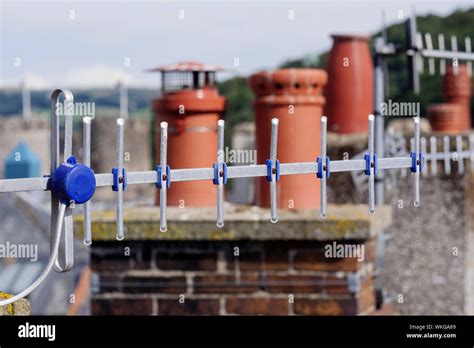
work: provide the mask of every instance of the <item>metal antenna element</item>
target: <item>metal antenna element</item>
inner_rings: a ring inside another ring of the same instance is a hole
[[[161,169],[159,175],[157,179],[161,184],[159,185],[160,191],[160,232],[167,232],[167,189],[170,185],[167,185],[169,173],[167,162],[167,150],[168,128],[168,123],[164,122],[161,122],[160,127],[161,131],[160,136],[160,163],[159,168]]]
[[[224,214],[223,210],[224,192],[224,177],[225,173],[224,164],[224,130],[225,124],[224,120],[218,120],[218,135],[217,158],[217,170],[218,174],[217,179],[217,221],[216,225],[220,228],[224,226]]]
[[[428,51],[429,50],[433,50],[433,47],[431,35],[430,33],[425,33],[425,39]],[[435,62],[434,58],[429,58],[428,63],[429,69],[429,73],[430,75],[434,75],[435,73]]]
[[[445,172],[448,176],[451,172],[451,165],[450,161],[451,157],[450,150],[450,140],[448,136],[444,136],[443,138],[444,158],[444,164]]]
[[[406,54],[408,63],[409,81],[411,89],[418,94],[420,89],[420,84],[419,77],[421,56],[420,55],[419,36],[418,38],[417,30],[416,17],[412,14],[405,23],[406,43]]]
[[[385,99],[390,93],[390,82],[388,69],[388,65],[387,61],[383,61],[381,65],[382,65],[383,77],[383,87],[384,93],[383,98]],[[387,42],[388,38],[388,29],[387,24],[386,15],[385,11],[382,11],[382,29],[381,31],[383,42]]]
[[[322,174],[317,176],[320,178],[320,186],[321,198],[320,217],[325,220],[327,216],[327,194],[326,183],[328,175],[329,167],[329,160],[327,156],[327,117],[322,115],[321,120],[321,156],[318,160],[318,170]]]
[[[471,39],[469,37],[465,37],[465,46],[466,52],[471,53],[472,51],[471,43]],[[468,61],[467,63],[468,75],[470,77],[472,77],[472,61]]]
[[[412,153],[412,171],[414,171],[414,190],[415,195],[414,200],[414,206],[419,208],[420,204],[420,171],[421,173],[423,159],[420,150],[420,120],[419,116],[414,118],[415,126],[415,153]],[[414,166],[414,170],[413,169]]]
[[[237,178],[265,177],[270,185],[271,211],[271,222],[276,223],[278,219],[277,197],[278,193],[277,183],[282,175],[314,174],[320,179],[321,191],[321,218],[327,217],[327,194],[326,185],[331,172],[343,172],[364,171],[368,177],[369,203],[369,213],[375,212],[375,181],[380,171],[394,169],[398,170],[410,168],[414,175],[415,206],[420,204],[419,175],[422,170],[423,155],[420,151],[420,138],[419,119],[415,117],[415,150],[408,156],[384,158],[377,155],[375,147],[375,115],[369,115],[368,120],[369,133],[368,138],[369,148],[363,159],[339,160],[331,161],[327,155],[327,119],[324,115],[321,119],[321,153],[314,162],[280,163],[277,157],[278,127],[279,122],[277,118],[272,118],[271,125],[270,157],[264,164],[235,166],[228,166],[224,160],[224,120],[219,120],[217,125],[218,135],[217,162],[210,168],[171,169],[167,163],[168,124],[161,122],[160,163],[154,170],[127,173],[124,163],[124,119],[120,118],[116,121],[117,142],[116,147],[116,167],[109,173],[95,174],[90,167],[91,127],[91,118],[83,118],[83,150],[84,164],[78,164],[72,155],[72,114],[66,114],[64,162],[59,163],[59,117],[56,106],[60,94],[64,94],[66,101],[72,103],[73,99],[72,92],[57,89],[52,96],[52,164],[50,176],[39,178],[11,179],[0,180],[0,192],[35,191],[52,191],[52,229],[50,261],[41,275],[30,287],[11,299],[0,302],[2,306],[25,296],[35,289],[45,278],[52,268],[60,272],[68,271],[73,267],[72,209],[77,204],[84,204],[84,243],[89,246],[92,242],[90,203],[97,187],[111,187],[116,193],[116,240],[124,240],[124,228],[123,193],[129,185],[154,183],[160,191],[160,231],[167,232],[166,210],[167,206],[167,190],[173,182],[204,180],[212,180],[217,187],[217,227],[224,226],[224,186],[228,179]],[[62,267],[58,261],[59,247],[64,224],[65,262]],[[474,139],[470,139],[471,149],[467,154],[474,159]]]
[[[273,118],[271,122],[271,132],[270,155],[270,159],[271,163],[270,167],[271,171],[270,176],[271,177],[270,184],[270,191],[271,213],[271,222],[275,224],[278,220],[277,207],[277,188],[276,184],[278,179],[277,177],[279,169],[279,161],[277,165],[277,151],[278,129],[279,119]]]
[[[374,137],[374,115],[369,115],[368,124],[369,131],[368,132],[368,144],[369,154],[368,158],[369,166],[368,170],[369,180],[369,213],[375,213],[375,181],[377,157],[375,154]]]
[[[464,172],[464,162],[462,158],[460,158],[460,156],[462,152],[462,137],[459,135],[457,135],[456,138],[456,152],[455,159],[457,162],[458,168],[458,172],[459,174],[463,174]]]
[[[441,32],[438,36],[438,43],[439,51],[442,52],[445,50],[445,41],[444,36]],[[443,58],[441,58],[440,61],[440,73],[443,77],[445,75],[446,71],[446,60]]]
[[[117,143],[116,147],[117,167],[113,169],[115,185],[114,189],[117,193],[116,198],[116,239],[120,241],[124,239],[123,222],[123,192],[126,188],[124,184],[126,180],[126,173],[123,165],[124,153],[124,119],[120,118],[117,121]]]
[[[91,117],[83,117],[83,159],[84,165],[90,167],[91,165]],[[83,210],[84,218],[84,245],[88,246],[92,244],[91,219],[90,205],[90,201],[87,201],[84,205],[84,212]]]
[[[64,151],[63,160],[65,163],[72,155],[73,115],[69,112],[74,109],[70,107],[74,102],[73,94],[68,90],[58,89],[52,92],[51,101],[51,173],[54,173],[60,163],[60,136],[59,132],[60,126],[60,117],[65,117]],[[53,268],[57,273],[66,272],[72,269],[74,264],[74,248],[73,231],[72,208],[75,204],[74,200],[66,202],[68,206],[65,211],[64,224],[64,266],[60,266],[58,255],[54,261]],[[60,200],[52,195],[51,202],[51,209],[52,213],[51,224],[51,249],[53,248],[54,242],[53,233],[55,229],[54,223],[56,222],[57,215],[61,204]],[[59,98],[62,94],[64,97],[64,115],[60,115],[58,106],[60,102]]]

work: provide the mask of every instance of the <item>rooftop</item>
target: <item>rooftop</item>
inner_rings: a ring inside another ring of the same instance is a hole
[[[178,207],[168,207],[167,213],[168,221],[168,231],[164,233],[160,232],[159,213],[159,207],[135,207],[124,210],[124,228],[127,240],[212,240],[216,241],[235,240],[319,240],[323,241],[338,239],[369,239],[376,235],[378,230],[383,230],[391,224],[391,212],[388,206],[379,207],[373,216],[368,213],[366,205],[328,205],[328,218],[324,221],[319,218],[319,210],[289,210],[279,209],[279,221],[276,225],[270,222],[270,210],[254,206],[237,205],[225,203],[225,225],[220,229],[216,227],[216,209],[212,207],[200,208],[187,207],[185,210]],[[115,216],[115,209],[92,213],[92,232],[94,241],[115,240],[116,223]],[[75,216],[75,233],[82,234],[83,216]]]

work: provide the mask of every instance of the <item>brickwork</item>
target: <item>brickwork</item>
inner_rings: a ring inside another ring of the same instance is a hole
[[[374,276],[375,240],[348,240],[339,242],[365,246],[364,260],[360,262],[355,258],[338,259],[325,257],[325,246],[333,242],[313,241],[140,241],[130,242],[97,242],[92,245],[91,266],[95,276],[94,293],[92,299],[92,314],[97,315],[256,315],[342,315],[371,314],[375,309]]]

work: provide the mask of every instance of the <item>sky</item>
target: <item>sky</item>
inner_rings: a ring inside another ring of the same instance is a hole
[[[331,33],[369,34],[381,29],[381,12],[384,11],[388,23],[400,22],[400,16],[408,16],[414,7],[418,15],[434,14],[446,15],[456,10],[474,7],[474,0],[424,1],[420,0],[352,1],[346,0],[290,2],[286,1],[173,1],[44,1],[0,0],[0,88],[17,87],[23,80],[32,89],[46,89],[60,86],[68,88],[112,87],[121,81],[132,87],[158,87],[159,75],[144,71],[157,65],[191,60],[220,65],[231,70],[221,75],[221,79],[235,75],[246,75],[264,69],[273,69],[285,60],[322,52],[331,48]]]

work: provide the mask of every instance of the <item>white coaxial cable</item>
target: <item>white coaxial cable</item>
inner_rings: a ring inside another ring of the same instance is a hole
[[[5,306],[17,301],[18,300],[27,296],[39,286],[46,278],[52,269],[54,263],[57,258],[59,250],[60,239],[63,222],[66,208],[66,204],[61,204],[56,224],[53,247],[47,265],[37,279],[28,287],[24,290],[18,294],[12,297],[5,300],[0,301],[0,306]]]

